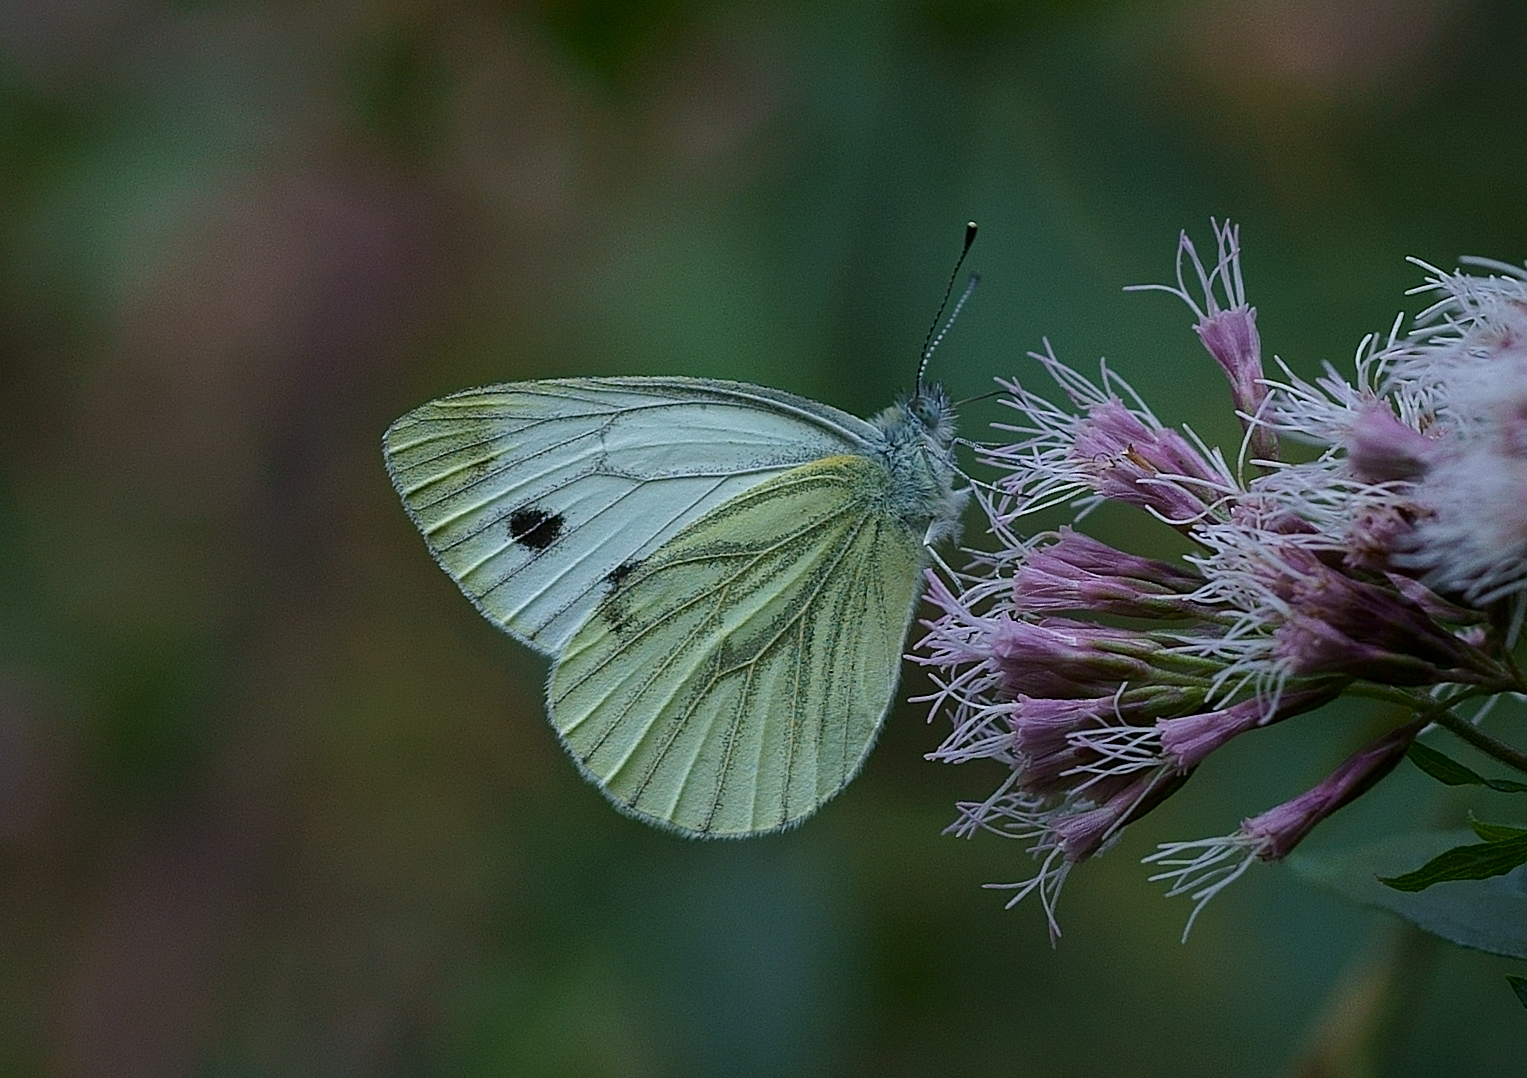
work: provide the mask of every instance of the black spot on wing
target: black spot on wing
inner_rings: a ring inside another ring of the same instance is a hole
[[[510,539],[534,551],[544,550],[557,540],[563,531],[564,518],[559,514],[550,513],[534,506],[518,508],[511,513],[508,524]]]
[[[615,567],[605,578],[612,593],[618,589],[628,576],[639,567],[641,561],[628,560]]]
[[[612,630],[618,634],[625,633],[629,619],[626,594],[621,591],[622,584],[642,563],[637,560],[628,560],[616,566],[605,578],[608,588],[608,592],[601,606],[602,612],[609,623]]]

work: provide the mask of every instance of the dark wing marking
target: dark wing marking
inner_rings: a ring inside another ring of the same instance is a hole
[[[778,391],[735,383],[674,378],[565,380],[503,384],[460,393],[429,403],[396,421],[383,440],[388,470],[406,506],[440,564],[489,620],[545,652],[557,654],[606,593],[605,581],[623,564],[640,560],[699,516],[744,490],[805,462],[834,454],[875,453],[883,440],[874,426],[835,409]]]

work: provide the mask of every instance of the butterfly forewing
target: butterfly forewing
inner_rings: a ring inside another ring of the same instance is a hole
[[[868,423],[825,405],[760,387],[702,379],[563,379],[494,386],[441,398],[403,416],[387,431],[384,448],[393,482],[439,563],[490,620],[545,651],[557,654],[606,593],[609,583],[708,510],[759,483],[807,461],[835,454],[864,452],[878,434]]]
[[[732,498],[608,580],[595,610],[567,646],[552,676],[549,694],[553,722],[586,772],[615,802],[639,816],[699,835],[744,835],[782,828],[808,815],[852,779],[872,745],[895,691],[903,640],[917,593],[923,554],[919,536],[886,509],[893,476],[877,458],[838,455],[793,468]]]

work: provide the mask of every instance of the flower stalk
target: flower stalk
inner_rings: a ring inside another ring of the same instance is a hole
[[[1430,719],[1489,757],[1522,773],[1527,774],[1527,753],[1487,733],[1470,721],[1454,714],[1449,708],[1429,714]]]

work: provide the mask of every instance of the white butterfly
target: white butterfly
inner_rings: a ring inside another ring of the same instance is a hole
[[[623,812],[695,836],[741,836],[783,829],[809,816],[858,772],[893,701],[904,642],[933,542],[953,533],[967,492],[955,490],[953,409],[939,387],[926,388],[868,422],[822,404],[776,390],[723,380],[641,377],[535,381],[492,386],[443,397],[403,416],[385,433],[384,450],[391,478],[438,562],[491,622],[555,659],[547,692],[551,720],[582,770]]]

